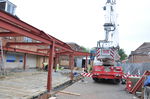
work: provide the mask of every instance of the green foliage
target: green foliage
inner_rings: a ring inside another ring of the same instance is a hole
[[[90,52],[90,49],[88,48],[86,48],[83,46],[80,47],[83,49],[83,52]]]
[[[127,53],[126,55],[124,49],[119,49],[118,52],[119,56],[120,54],[120,59],[121,61],[126,59],[127,57]]]

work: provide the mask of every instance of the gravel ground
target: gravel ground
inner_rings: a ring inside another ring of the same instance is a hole
[[[130,94],[125,91],[125,85],[119,84],[120,85],[116,85],[109,83],[98,83],[94,82],[91,78],[85,78],[85,81],[83,82],[80,81],[67,88],[64,90],[63,91],[74,93],[80,94],[80,96],[72,95],[70,95],[62,93],[57,93],[56,95],[57,99],[139,99],[134,96],[135,95]]]

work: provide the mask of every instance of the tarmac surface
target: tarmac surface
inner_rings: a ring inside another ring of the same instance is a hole
[[[63,92],[58,92],[56,95],[56,99],[139,99],[133,95],[128,93],[128,92],[125,91],[125,85],[119,84],[120,85],[116,85],[111,83],[101,82],[103,83],[98,83],[94,82],[91,78],[85,78],[84,82],[80,81],[77,82],[71,86],[70,86],[67,88],[63,90],[61,91]]]

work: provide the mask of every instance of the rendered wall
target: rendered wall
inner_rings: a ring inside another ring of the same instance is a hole
[[[22,62],[23,58],[23,54],[21,53],[15,53],[9,52],[5,52],[4,55],[4,65],[6,69],[20,68],[23,68],[23,60]],[[12,62],[11,60],[10,62],[11,58],[9,58],[12,54],[15,58],[16,59]]]
[[[27,68],[36,68],[36,57],[38,56],[27,54],[27,59],[26,64]]]
[[[10,52],[4,52],[4,65],[6,69],[11,69],[18,68],[22,69],[23,67],[24,61],[23,63],[24,59],[24,53],[20,53]],[[27,54],[26,65],[27,70],[29,68],[35,68],[37,65],[37,57],[38,56],[34,55]]]

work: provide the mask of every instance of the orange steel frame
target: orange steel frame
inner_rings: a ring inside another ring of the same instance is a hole
[[[6,30],[10,32],[0,32],[0,37],[13,37],[22,36],[31,38],[35,40],[40,41],[40,43],[32,42],[33,43],[21,42],[7,42],[6,46],[3,46],[4,50],[9,51],[15,52],[19,52],[24,53],[24,70],[26,67],[25,68],[26,62],[26,55],[27,53],[37,55],[48,56],[49,58],[48,76],[47,79],[47,91],[49,92],[52,88],[52,76],[53,60],[55,56],[65,55],[66,54],[70,56],[70,60],[71,72],[73,71],[74,61],[74,56],[86,56],[86,66],[87,64],[87,56],[91,55],[88,53],[83,52],[79,52],[72,50],[70,46],[63,42],[48,34],[28,24],[12,15],[9,14],[5,12],[0,10],[0,28]],[[49,49],[37,49],[37,51],[33,51],[22,49],[21,49],[10,47],[12,45],[30,46],[36,46],[40,45],[45,46],[50,46],[50,48]],[[38,51],[43,51],[41,50],[46,50],[47,52],[48,53],[44,53]],[[73,76],[71,76],[71,80],[73,80]],[[59,51],[56,51],[56,49],[59,49]]]

